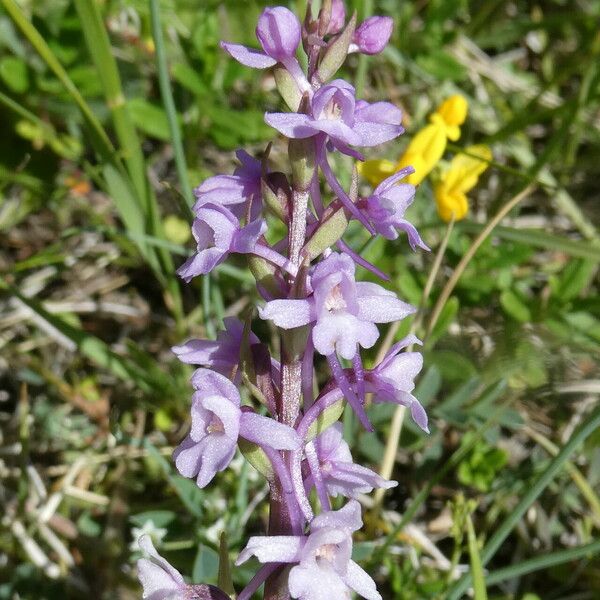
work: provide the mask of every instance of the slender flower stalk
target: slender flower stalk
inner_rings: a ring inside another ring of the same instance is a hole
[[[360,495],[397,484],[354,462],[337,420],[348,402],[367,431],[372,429],[365,400],[367,393],[377,402],[388,402],[408,407],[417,425],[428,432],[427,414],[413,394],[414,380],[423,365],[420,353],[405,350],[412,338],[400,342],[372,369],[365,368],[360,352],[373,347],[381,335],[377,325],[398,322],[416,310],[382,285],[358,280],[356,264],[369,269],[385,282],[388,276],[355,252],[343,238],[350,219],[358,220],[371,234],[396,239],[404,231],[412,248],[428,249],[413,225],[405,219],[405,211],[414,198],[414,185],[404,180],[415,173],[408,167],[381,182],[369,197],[359,197],[356,171],[347,191],[331,167],[330,154],[340,153],[362,161],[361,149],[390,141],[402,133],[400,109],[389,103],[359,100],[352,85],[334,77],[349,53],[375,54],[383,50],[392,33],[392,19],[374,16],[357,25],[355,15],[347,22],[343,0],[325,0],[316,20],[309,9],[303,23],[286,7],[265,8],[255,29],[260,50],[224,41],[221,47],[238,62],[255,69],[273,69],[278,89],[290,111],[266,113],[264,120],[288,140],[288,173],[273,172],[269,164],[270,145],[261,159],[238,150],[240,165],[234,173],[212,176],[195,188],[193,232],[197,252],[179,268],[179,275],[187,282],[214,269],[234,253],[245,256],[257,283],[259,317],[277,329],[280,338],[279,357],[251,331],[251,322],[228,318],[216,340],[191,340],[172,349],[182,362],[198,366],[191,379],[190,431],[174,452],[175,465],[182,476],[194,479],[201,489],[219,478],[239,449],[269,483],[269,525],[265,535],[251,537],[238,558],[237,565],[255,557],[262,565],[238,598],[248,600],[264,585],[264,600],[349,598],[353,592],[368,600],[382,600],[373,579],[351,559],[353,533],[362,527]],[[188,598],[228,598],[222,590],[200,583],[191,585],[155,551],[147,537],[139,542],[150,558],[140,559],[139,570],[145,598],[184,600]],[[286,234],[274,242],[270,224],[275,217],[283,223]],[[324,386],[315,390],[317,367],[330,371]],[[300,47],[306,53],[308,68],[304,73],[296,56]],[[332,510],[331,497],[348,498],[340,510]],[[246,400],[245,385],[264,406],[259,407]]]

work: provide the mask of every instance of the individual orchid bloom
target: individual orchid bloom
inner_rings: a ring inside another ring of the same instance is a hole
[[[393,32],[393,20],[391,17],[377,16],[373,16],[368,18],[358,26],[354,33],[352,43],[348,52],[359,52],[368,55],[380,54],[387,45]]]
[[[316,438],[314,442],[320,470],[320,474],[328,494],[334,497],[339,495],[354,499],[360,494],[370,493],[374,488],[381,488],[388,489],[396,486],[398,482],[386,480],[370,469],[354,463],[348,445],[343,439],[342,433],[343,427],[339,421],[327,429]],[[314,477],[310,472],[305,479],[305,485],[307,489],[307,493],[314,484]]]
[[[374,581],[360,566],[351,559],[352,549],[352,533],[362,527],[361,510],[357,500],[352,500],[338,511],[327,511],[314,518],[311,523],[310,534],[306,536],[274,536],[252,537],[236,562],[239,566],[253,556],[263,563],[294,564],[289,573],[288,588],[291,598],[302,600],[325,600],[349,598],[353,591],[366,600],[382,600]]]
[[[193,277],[209,273],[232,253],[253,254],[264,258],[295,276],[296,269],[284,257],[266,245],[259,243],[259,238],[266,232],[267,226],[265,221],[258,218],[242,228],[238,219],[230,210],[223,206],[207,203],[198,208],[192,226],[192,232],[197,244],[197,252],[184,263],[177,271],[180,277],[189,283]]]
[[[302,139],[312,137],[321,133],[326,134],[336,147],[357,146],[375,146],[394,139],[404,131],[401,125],[402,112],[392,104],[385,102],[370,103],[363,101],[356,101],[354,88],[350,83],[337,79],[318,89],[314,94],[311,104],[311,114],[295,113],[268,113],[264,116],[266,122],[288,138]]]
[[[207,367],[223,375],[228,376],[239,362],[241,349],[244,336],[244,324],[238,319],[234,317],[226,317],[223,321],[225,329],[217,334],[217,340],[209,340],[193,339],[181,345],[172,347],[172,350],[183,363]],[[259,339],[250,331],[248,339],[249,344],[259,343]]]
[[[408,221],[404,217],[406,211],[413,201],[415,193],[415,187],[407,183],[397,183],[412,172],[412,168],[407,167],[381,182],[369,197],[358,203],[363,205],[365,213],[376,231],[388,239],[397,239],[399,230],[406,232],[410,245],[413,250],[419,247],[425,250],[429,250],[428,246],[424,243],[415,227]]]
[[[460,128],[466,117],[468,106],[466,99],[460,95],[453,95],[446,99],[429,118],[430,123],[417,132],[398,161],[393,171],[398,171],[409,166],[413,167],[414,172],[406,178],[406,182],[413,185],[419,185],[440,161],[445,151],[448,140],[455,141],[460,137]],[[389,174],[390,166],[390,161],[384,160],[369,160],[358,167],[360,173],[364,176],[374,185],[378,185]]]
[[[253,157],[243,150],[237,150],[236,155],[241,165],[235,169],[233,175],[218,175],[208,178],[194,190],[196,201],[192,211],[197,212],[203,205],[209,204],[232,207],[245,204],[251,200],[255,204],[260,205],[261,199],[261,185],[262,167],[261,162]]]
[[[409,335],[391,348],[379,365],[365,373],[366,390],[373,394],[373,402],[378,403],[393,403],[403,405],[410,409],[413,420],[420,428],[429,434],[427,414],[420,402],[411,393],[415,387],[414,380],[422,368],[423,362],[422,354],[418,352],[400,352],[409,346],[422,343],[413,335]]]
[[[365,348],[371,348],[380,336],[375,323],[386,323],[402,319],[415,311],[414,307],[398,299],[394,293],[386,290],[377,284],[355,281],[355,264],[347,254],[332,253],[314,268],[311,279],[312,295],[305,299],[281,299],[270,301],[259,311],[261,318],[273,321],[279,328],[290,329],[313,323],[312,338],[315,349],[326,357],[337,353],[347,360],[353,359],[359,345]]]
[[[256,29],[256,35],[263,51],[258,50],[241,45],[221,41],[221,47],[229,53],[235,60],[248,67],[262,69],[271,67],[281,62],[294,78],[302,92],[313,92],[296,58],[296,52],[301,40],[301,24],[297,17],[287,8],[279,6],[266,8],[260,15]]]
[[[196,391],[193,395],[191,413],[192,423],[190,432],[174,452],[174,458],[177,469],[185,477],[195,477],[198,487],[203,488],[212,480],[216,473],[224,470],[230,463],[235,453],[239,437],[268,448],[280,450],[295,450],[300,447],[301,441],[298,435],[293,429],[270,418],[262,416],[241,407],[240,395],[236,386],[223,375],[207,369],[197,369],[192,378],[192,384]]]
[[[480,175],[487,169],[492,158],[491,150],[485,144],[467,147],[464,154],[456,155],[451,161],[447,169],[442,172],[441,178],[434,188],[434,193],[438,214],[443,221],[462,220],[468,212],[469,207],[466,195],[477,183]]]

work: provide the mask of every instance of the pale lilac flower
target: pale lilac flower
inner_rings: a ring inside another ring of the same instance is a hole
[[[288,9],[284,7],[271,7],[265,9],[259,18],[258,24],[256,28],[256,35],[263,49],[263,52],[237,44],[221,42],[221,46],[235,59],[242,64],[249,67],[262,69],[273,66],[278,62],[283,62],[290,58],[294,57],[301,38],[301,25],[297,17]]]
[[[321,476],[326,487],[328,494],[334,497],[340,495],[350,498],[355,498],[360,494],[370,493],[374,488],[383,488],[387,489],[397,486],[397,482],[386,480],[370,469],[354,463],[348,445],[343,439],[342,433],[343,425],[338,422],[327,429],[316,438],[314,442],[319,463]],[[311,474],[305,480],[307,491],[314,485],[314,479]]]
[[[393,29],[393,21],[392,17],[375,16],[368,18],[357,27],[353,37],[353,46],[349,51],[357,51],[369,55],[377,54],[383,51],[390,39]]]
[[[207,367],[223,375],[228,376],[239,362],[243,338],[244,324],[238,319],[234,317],[228,317],[223,320],[225,330],[218,332],[216,340],[193,339],[181,345],[172,347],[172,350],[183,363]],[[248,338],[250,344],[259,343],[259,339],[251,331]]]
[[[332,0],[330,21],[327,29],[327,33],[333,35],[339,33],[343,29],[345,24],[346,14],[345,8],[343,0]]]
[[[296,275],[297,268],[289,263],[287,259],[265,244],[259,243],[259,239],[266,232],[267,226],[263,219],[257,219],[242,227],[238,219],[228,208],[210,203],[198,207],[192,226],[192,232],[197,244],[197,253],[186,261],[177,271],[180,277],[189,283],[193,277],[208,273],[226,259],[229,253],[254,254],[269,261],[293,275]]]
[[[375,323],[386,323],[402,319],[415,311],[414,307],[399,300],[394,293],[386,290],[377,284],[355,281],[355,266],[351,258],[345,254],[332,253],[314,268],[311,279],[313,294],[305,299],[283,299],[270,301],[259,311],[261,318],[274,321],[277,326],[286,329],[290,329],[313,323],[312,340],[317,351],[327,357],[336,353],[349,360],[355,356],[358,345],[367,348],[372,347],[378,339],[379,333]]]
[[[350,146],[374,146],[392,140],[403,132],[401,125],[402,113],[398,108],[388,102],[378,102],[372,105],[365,101],[356,101],[354,87],[345,81],[337,79],[318,89],[314,94],[311,104],[311,114],[295,113],[268,113],[264,116],[266,122],[288,138],[308,138],[323,133],[340,149]]]
[[[302,600],[327,600],[349,598],[352,591],[368,600],[381,600],[381,596],[376,589],[375,582],[360,566],[351,559],[352,549],[352,533],[362,527],[361,510],[357,501],[352,500],[339,511],[327,511],[314,518],[311,524],[311,530],[309,536],[275,536],[251,537],[235,564],[241,564],[254,555],[261,563],[286,563],[295,565],[289,572],[288,587],[291,598]]]
[[[236,155],[241,164],[235,170],[233,175],[218,175],[208,178],[193,191],[197,200],[193,208],[194,213],[198,211],[202,206],[208,203],[221,206],[233,206],[242,205],[252,200],[254,204],[260,204],[261,198],[261,183],[262,167],[261,162],[253,157],[243,150],[237,150]]]
[[[405,212],[414,200],[415,186],[397,182],[414,171],[411,167],[407,167],[383,181],[374,191],[372,195],[363,200],[359,201],[358,205],[365,213],[369,221],[377,232],[388,239],[397,239],[399,230],[406,231],[410,245],[413,250],[419,247],[425,250],[429,250],[428,246],[424,243],[415,227],[404,218]]]
[[[429,434],[427,414],[420,402],[410,393],[415,389],[414,379],[422,369],[423,361],[422,353],[416,352],[400,352],[408,346],[422,343],[413,335],[409,335],[391,348],[380,364],[373,369],[365,373],[366,391],[373,393],[373,402],[378,403],[393,403],[400,404],[409,408],[413,419],[421,429]]]
[[[256,35],[262,47],[263,51],[236,44],[221,42],[221,47],[229,53],[235,60],[248,67],[262,69],[271,67],[281,62],[295,80],[301,92],[312,94],[312,89],[295,55],[301,40],[301,24],[297,17],[288,9],[284,7],[271,7],[265,9],[259,19],[256,31]]]
[[[189,283],[194,276],[208,273],[227,258],[230,252],[251,253],[266,229],[266,223],[262,220],[256,220],[242,228],[237,217],[229,210],[223,206],[207,203],[198,208],[192,227],[192,232],[197,244],[197,253],[186,261],[177,271],[181,278]]]
[[[192,422],[190,433],[174,452],[175,464],[182,476],[189,477],[196,477],[197,485],[201,488],[205,487],[217,473],[224,470],[230,463],[235,453],[239,437],[269,448],[291,450],[299,448],[301,441],[298,435],[293,429],[270,418],[242,409],[239,391],[235,385],[223,375],[207,369],[198,369],[192,377],[192,384],[196,391],[193,395],[191,412]]]
[[[148,558],[139,559],[137,563],[138,571],[138,577],[143,587],[143,598],[150,600],[183,600],[189,597],[186,593],[188,587],[184,580],[182,575],[163,558],[158,554],[149,535],[142,535],[138,542],[140,548],[144,551]]]

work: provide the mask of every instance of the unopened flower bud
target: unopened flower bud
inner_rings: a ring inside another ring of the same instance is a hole
[[[393,27],[393,19],[389,17],[374,16],[365,20],[355,31],[353,41],[356,45],[360,53],[371,55],[380,53],[388,43],[392,33]]]
[[[337,34],[344,28],[346,15],[345,8],[343,0],[332,0],[331,7],[331,15],[329,24],[327,30],[327,34]]]
[[[286,58],[293,57],[295,54],[301,39],[301,26],[299,20],[291,11],[284,7],[271,7],[264,10],[259,19],[256,31],[257,38],[266,54],[272,58],[281,61]]]

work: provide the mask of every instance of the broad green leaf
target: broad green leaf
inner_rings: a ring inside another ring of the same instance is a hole
[[[163,108],[149,102],[141,98],[134,98],[128,102],[128,108],[132,119],[136,127],[147,135],[166,142],[170,142],[170,134],[167,116]]]
[[[23,94],[29,89],[29,75],[26,63],[21,59],[14,56],[6,56],[0,60],[0,77],[11,91],[17,94]]]

